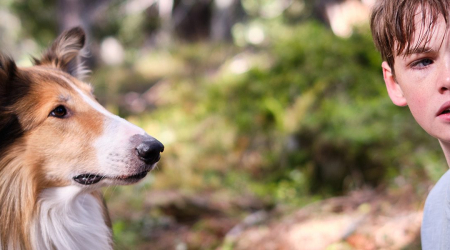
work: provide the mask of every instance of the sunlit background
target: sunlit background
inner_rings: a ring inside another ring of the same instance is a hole
[[[420,249],[419,230],[424,200],[431,187],[447,168],[437,142],[422,131],[412,118],[407,109],[394,106],[387,97],[381,74],[381,59],[372,42],[368,22],[373,0],[68,0],[50,1],[0,0],[0,48],[23,66],[31,65],[31,58],[38,56],[62,30],[78,25],[82,26],[88,34],[85,63],[93,70],[90,78],[98,98],[108,109],[138,125],[165,144],[165,150],[157,169],[137,185],[104,189],[112,217],[116,249],[369,249]]]

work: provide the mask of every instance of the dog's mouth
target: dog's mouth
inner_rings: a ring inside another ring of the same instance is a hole
[[[80,184],[85,185],[90,185],[95,184],[105,179],[117,180],[120,181],[131,184],[136,182],[142,179],[146,176],[149,171],[150,170],[146,170],[137,174],[128,176],[123,176],[111,177],[93,174],[83,174],[73,177],[73,180]]]

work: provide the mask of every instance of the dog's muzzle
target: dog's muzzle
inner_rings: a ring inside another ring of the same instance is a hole
[[[131,184],[136,182],[145,177],[147,174],[161,158],[160,153],[164,151],[164,146],[161,142],[150,136],[145,134],[146,135],[135,135],[130,138],[130,142],[132,146],[131,149],[133,149],[135,159],[145,164],[144,165],[140,164],[135,166],[141,166],[138,170],[139,172],[117,176],[102,175],[91,173],[86,173],[75,176],[73,180],[80,184],[85,185],[90,185],[95,184],[105,179],[109,179],[121,181],[125,183]]]

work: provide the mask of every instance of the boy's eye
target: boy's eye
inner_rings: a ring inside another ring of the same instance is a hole
[[[49,116],[52,116],[58,118],[63,118],[67,115],[67,111],[65,107],[61,105],[60,105],[50,112]]]
[[[422,59],[418,61],[417,61],[412,64],[412,67],[423,68],[427,66],[432,64],[433,62],[433,60],[429,59]]]

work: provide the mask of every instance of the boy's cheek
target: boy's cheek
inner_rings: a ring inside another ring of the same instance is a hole
[[[408,106],[412,115],[418,124],[428,133],[432,135],[435,133],[432,131],[432,124],[434,120],[435,122],[435,114],[434,110],[430,110],[425,99],[426,98],[421,98],[416,96],[416,97],[410,99],[409,101],[409,105]]]

